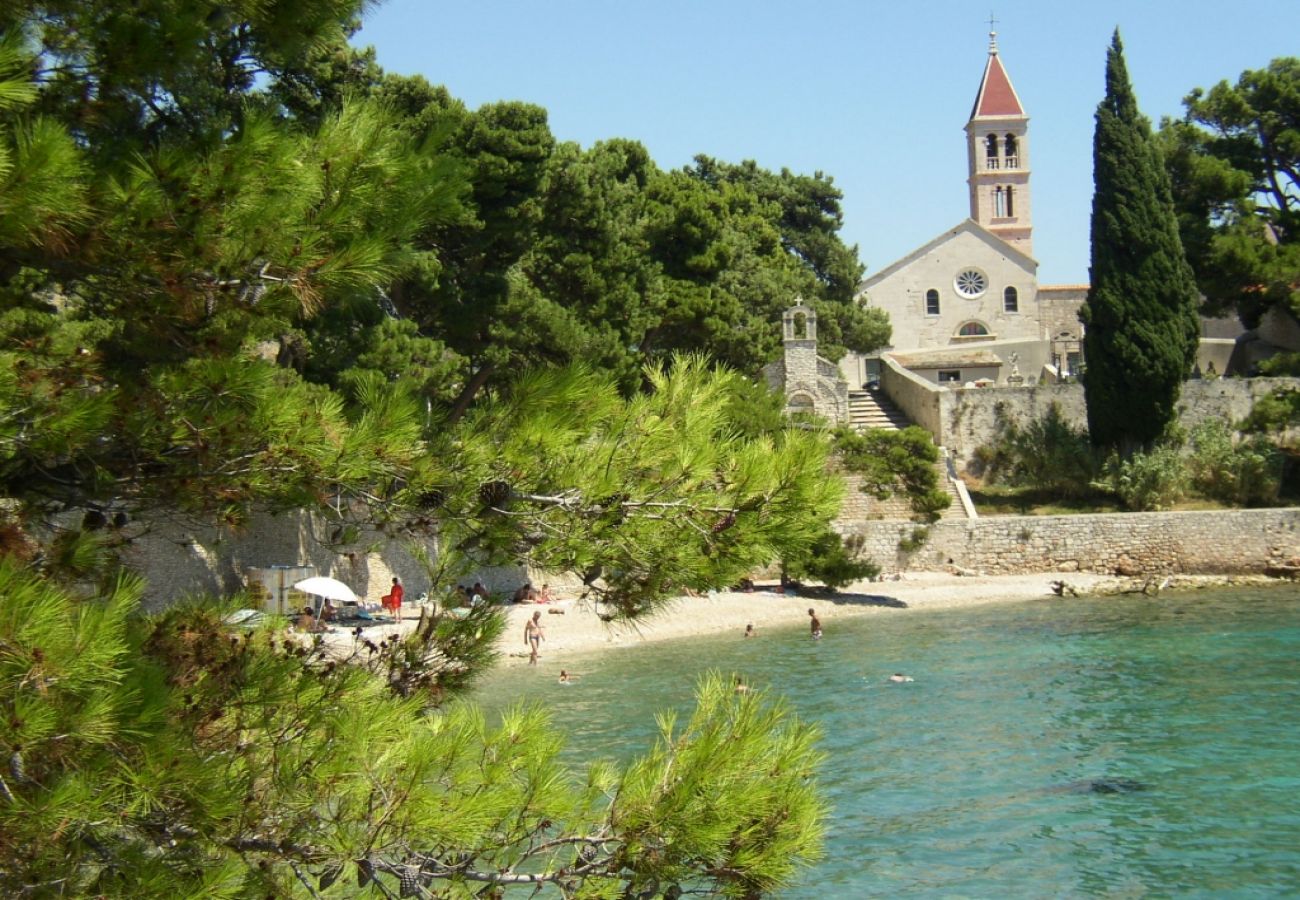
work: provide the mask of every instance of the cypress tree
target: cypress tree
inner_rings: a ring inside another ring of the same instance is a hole
[[[1181,384],[1194,363],[1199,334],[1194,276],[1182,249],[1168,178],[1147,119],[1139,113],[1126,68],[1118,30],[1107,53],[1106,93],[1097,110],[1094,138],[1094,194],[1091,224],[1091,287],[1080,317],[1086,327],[1084,346],[1087,367],[1084,379],[1090,438],[1095,447],[1116,448],[1125,455],[1154,443],[1174,418]]]

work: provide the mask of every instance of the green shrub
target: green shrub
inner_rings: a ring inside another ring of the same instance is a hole
[[[990,482],[1054,493],[1066,497],[1085,496],[1090,490],[1097,469],[1095,456],[1090,446],[1086,429],[1073,426],[1065,420],[1058,404],[1053,403],[1044,416],[1021,427],[1012,421],[1005,421],[994,445],[979,448],[974,455],[975,461]]]
[[[1260,374],[1267,376],[1300,376],[1300,353],[1291,352],[1279,354],[1262,361],[1258,367]]]
[[[1166,510],[1185,495],[1187,484],[1187,466],[1178,446],[1174,444],[1161,444],[1149,451],[1136,453],[1125,459],[1117,453],[1111,455],[1102,467],[1101,477],[1093,486],[1113,493],[1127,509],[1138,511]]]
[[[1251,412],[1240,426],[1243,431],[1266,434],[1271,434],[1300,425],[1300,391],[1284,388],[1277,388],[1269,395],[1258,400],[1254,405]]]
[[[923,547],[928,540],[930,535],[930,528],[927,526],[917,526],[907,535],[900,539],[898,545],[898,549],[904,553],[912,553]]]
[[[845,470],[862,476],[862,491],[882,500],[899,491],[905,493],[916,519],[928,522],[936,521],[951,502],[950,496],[941,489],[938,469],[939,451],[929,433],[916,425],[897,431],[874,429],[859,434],[842,428],[835,433],[836,451]]]
[[[1216,420],[1203,423],[1194,430],[1191,437],[1192,450],[1188,461],[1193,487],[1201,495],[1232,506],[1266,505],[1276,501],[1280,489],[1284,462],[1281,452],[1263,437],[1234,443],[1233,433],[1225,423]]]
[[[784,560],[783,565],[786,578],[796,581],[818,581],[833,591],[859,580],[874,578],[880,571],[880,567],[871,560],[861,557],[864,541],[862,535],[855,535],[845,539],[828,528],[810,546],[806,555]]]

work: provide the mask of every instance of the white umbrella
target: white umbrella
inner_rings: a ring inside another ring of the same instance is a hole
[[[357,602],[357,597],[350,587],[336,579],[323,576],[314,576],[295,583],[294,587],[301,591],[331,600],[342,602]]]

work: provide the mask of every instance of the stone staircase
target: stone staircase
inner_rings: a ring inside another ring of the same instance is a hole
[[[852,429],[859,432],[877,428],[899,431],[912,423],[882,390],[849,391],[849,422]],[[951,497],[949,505],[941,514],[941,518],[965,518],[967,514],[956,485],[951,477],[948,455],[941,447],[942,458],[936,463],[940,488]],[[863,507],[854,511],[858,514],[873,518],[896,519],[910,518],[911,512],[905,498],[896,496],[884,501],[861,501],[853,505]],[[856,492],[857,482],[852,478],[853,489],[850,493]]]
[[[906,416],[889,398],[883,391],[861,390],[849,392],[849,418],[850,426],[853,430],[862,431],[872,428],[884,428],[892,430],[900,430],[911,424]]]

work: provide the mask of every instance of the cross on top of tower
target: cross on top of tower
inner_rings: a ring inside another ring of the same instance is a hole
[[[989,50],[990,54],[997,54],[997,32],[993,29],[998,21],[990,11],[989,26],[990,29],[989,34],[990,41]]]

